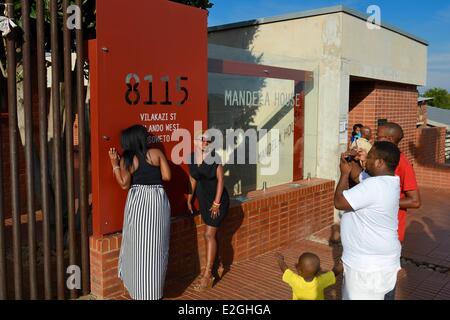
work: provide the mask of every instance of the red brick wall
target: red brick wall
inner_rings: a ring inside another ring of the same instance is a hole
[[[284,186],[270,189],[260,197],[255,195],[255,200],[233,207],[230,211],[219,233],[219,256],[224,266],[251,258],[276,249],[290,243],[304,238],[333,224],[334,210],[333,206],[334,182],[325,180],[315,179],[308,182],[300,182],[308,185],[306,187],[295,189]],[[198,274],[205,261],[205,243],[203,237],[205,227],[199,216],[193,217],[179,217],[172,221],[170,252],[167,280],[168,285],[177,279]],[[113,235],[99,238],[91,237],[91,288],[94,295],[104,298],[111,298],[124,293],[122,284],[117,277],[117,265],[120,247],[120,235]]]
[[[423,128],[417,129],[417,141],[415,153],[416,155],[415,170],[419,186],[450,190],[450,165],[445,164],[445,138],[446,132],[445,128]]]
[[[376,119],[388,119],[388,121],[398,123],[403,129],[405,136],[399,146],[403,153],[411,160],[413,160],[413,152],[416,139],[417,113],[417,102],[418,94],[416,86],[388,83],[383,83],[385,82],[376,84],[377,98]]]
[[[376,127],[375,113],[377,98],[374,82],[351,82],[350,88],[349,109],[349,135],[351,135],[353,128],[354,124],[362,124],[368,126],[374,131]]]
[[[428,167],[420,166],[415,166],[415,172],[417,177],[417,181],[420,187],[429,187],[435,189],[439,189],[450,190],[450,165],[446,165],[442,164],[443,165],[427,166]]]
[[[101,298],[111,298],[115,296],[123,294],[125,290],[122,282],[118,278],[118,260],[122,238],[121,234],[112,235],[103,237],[90,237],[90,256],[91,288],[91,292]]]
[[[445,148],[446,128],[418,128],[416,131],[416,145],[414,150],[416,163],[419,165],[424,165],[445,164]]]
[[[413,160],[413,154],[415,139],[415,133],[417,121],[417,100],[418,94],[415,86],[384,82],[351,82],[350,91],[349,133],[350,135],[354,124],[361,123],[371,128],[374,133],[372,138],[376,139],[377,119],[386,119],[390,122],[395,122],[402,126],[405,136],[399,147],[409,159]]]

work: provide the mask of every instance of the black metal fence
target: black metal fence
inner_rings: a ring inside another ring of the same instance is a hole
[[[69,18],[68,7],[75,4],[78,9],[74,14],[82,15],[82,0],[71,3],[67,0],[20,0],[6,0],[6,4],[0,4],[0,10],[4,7],[6,17],[18,23],[17,8],[20,3],[21,21],[21,32],[12,32],[3,37],[3,59],[6,65],[7,79],[1,79],[0,84],[8,87],[0,89],[1,99],[8,109],[2,112],[1,124],[7,127],[8,138],[0,131],[0,163],[9,163],[0,167],[0,299],[59,299],[76,298],[89,293],[89,232],[88,228],[89,204],[87,114],[85,98],[84,49],[83,28],[72,28],[66,23]],[[78,114],[78,147],[75,151],[73,126],[75,114]],[[23,154],[25,171],[21,173],[20,154]],[[35,14],[32,18],[30,14],[32,5]],[[47,70],[51,70],[51,78],[47,76]],[[75,67],[73,71],[73,57],[75,57]],[[2,143],[10,148],[2,148]],[[21,129],[24,133],[21,140]]]

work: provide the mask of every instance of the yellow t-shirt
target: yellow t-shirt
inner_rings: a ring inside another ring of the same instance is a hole
[[[324,300],[324,289],[330,286],[335,284],[336,281],[335,274],[331,271],[314,278],[312,282],[306,282],[303,277],[299,275],[288,269],[287,269],[283,276],[283,281],[291,286],[293,293],[293,300]]]

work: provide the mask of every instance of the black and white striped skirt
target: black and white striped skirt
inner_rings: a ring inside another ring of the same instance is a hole
[[[123,231],[118,270],[119,275],[132,298],[138,300],[155,300],[162,299],[168,260],[170,229],[170,216],[171,212],[168,198],[162,186],[133,185],[129,191],[125,207]]]

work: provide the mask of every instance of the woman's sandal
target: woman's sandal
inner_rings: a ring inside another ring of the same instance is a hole
[[[217,270],[217,275],[218,279],[222,279],[223,276],[226,272],[225,268],[222,266],[220,266]]]
[[[193,286],[199,285],[198,284],[204,276],[203,272],[202,274],[201,272],[191,283],[192,287]]]
[[[206,285],[202,285],[201,280],[193,285],[193,288],[195,291],[202,292],[213,287],[215,281],[215,277],[211,276],[210,280],[209,281]]]

